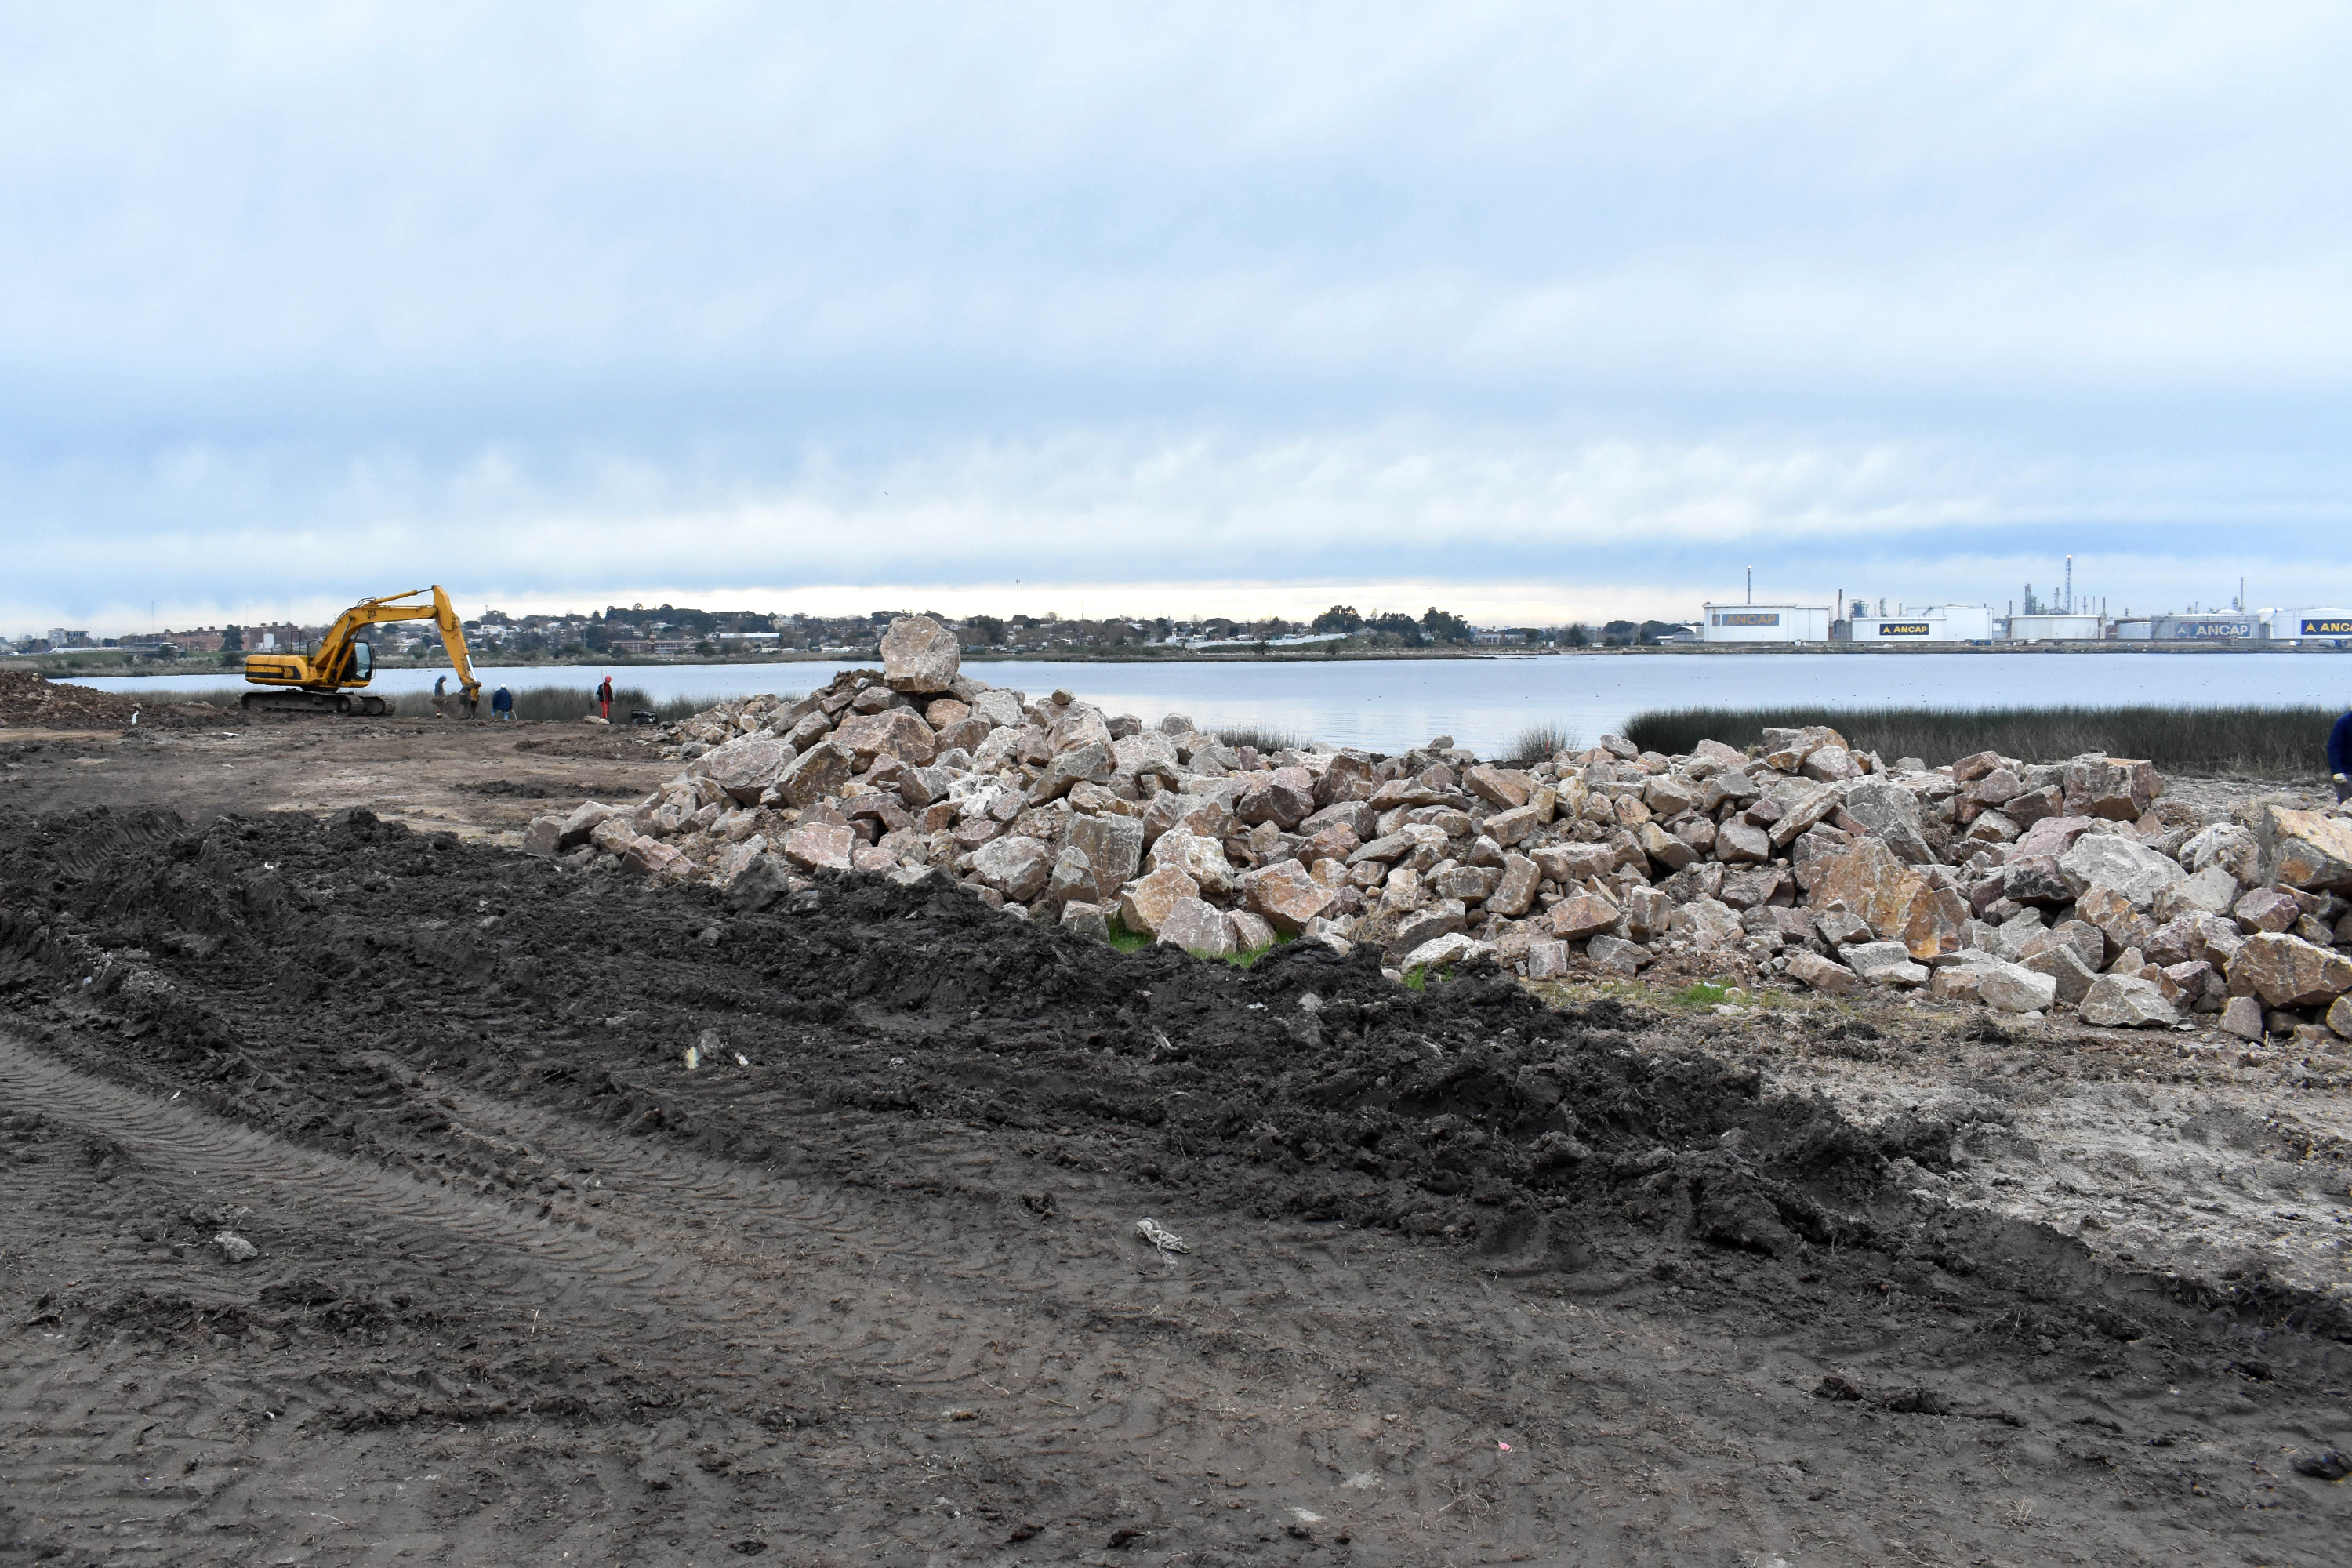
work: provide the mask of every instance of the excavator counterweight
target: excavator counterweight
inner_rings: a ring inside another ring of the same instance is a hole
[[[481,683],[474,676],[461,623],[444,589],[437,585],[361,602],[341,614],[313,650],[301,653],[255,653],[247,657],[243,671],[247,683],[268,689],[247,692],[241,702],[247,711],[286,711],[380,715],[390,711],[389,700],[364,691],[373,674],[373,647],[362,634],[370,626],[392,621],[433,620],[436,626],[469,708],[478,698]],[[415,602],[429,591],[431,603]]]

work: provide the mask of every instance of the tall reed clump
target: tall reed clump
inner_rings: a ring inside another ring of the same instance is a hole
[[[1222,728],[1215,731],[1217,739],[1229,747],[1252,747],[1262,755],[1269,755],[1277,751],[1299,748],[1298,737],[1286,731],[1253,724]]]
[[[1579,735],[1575,731],[1555,722],[1542,721],[1523,729],[1507,750],[1507,758],[1515,765],[1526,767],[1546,760],[1562,752],[1580,749]]]
[[[2030,762],[2054,762],[2088,752],[2147,760],[2167,773],[2299,781],[2323,775],[2326,736],[2338,713],[2326,708],[2177,707],[2147,706],[2103,708],[2071,706],[1970,710],[1941,708],[1838,709],[1834,708],[1718,709],[1695,707],[1640,713],[1627,724],[1626,738],[1644,750],[1685,753],[1702,738],[1742,748],[1759,742],[1763,729],[1826,725],[1836,730],[1856,749],[1874,752],[1889,763],[1909,756],[1937,767],[1985,750]]]
[[[547,687],[512,689],[516,721],[575,721],[598,710],[595,691],[589,687]],[[615,687],[613,706],[613,721],[626,724],[635,711],[653,710],[661,722],[673,722],[714,705],[720,699],[680,697],[656,703],[643,689]],[[394,700],[396,716],[432,718],[435,710],[431,692],[404,692]],[[486,685],[481,694],[479,717],[488,719],[495,685]],[[460,710],[454,681],[446,702],[453,716]]]

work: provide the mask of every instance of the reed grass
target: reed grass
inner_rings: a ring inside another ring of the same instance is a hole
[[[1523,729],[1508,748],[1507,760],[1515,765],[1525,767],[1546,760],[1562,752],[1580,749],[1580,738],[1575,731],[1556,722],[1542,721]]]
[[[1857,709],[1817,708],[1739,709],[1688,708],[1640,713],[1627,724],[1626,737],[1640,748],[1671,753],[1688,752],[1702,738],[1742,748],[1759,742],[1762,730],[1820,724],[1834,728],[1858,749],[1875,752],[1888,763],[1912,756],[1936,767],[1985,750],[2030,762],[2054,762],[2088,752],[2148,760],[2163,771],[2209,776],[2303,781],[2325,776],[2326,741],[2338,711],[2326,708],[2168,707],[2149,705],[2101,708],[2065,706],[1977,710],[1915,708]]]
[[[1297,736],[1286,731],[1254,724],[1218,729],[1216,737],[1228,747],[1250,746],[1263,756],[1269,756],[1276,752],[1287,749],[1297,749],[1302,744]]]

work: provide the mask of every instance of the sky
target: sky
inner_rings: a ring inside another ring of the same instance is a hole
[[[2222,605],[2351,605],[2352,9],[2321,5],[110,5],[0,10],[0,633],[320,618],[357,598],[440,582],[470,615],[645,602],[840,613],[924,606],[1070,615],[1255,615],[1444,605],[1494,624],[1697,615],[1703,601],[1757,600],[2007,603],[2063,575],[2114,610]]]

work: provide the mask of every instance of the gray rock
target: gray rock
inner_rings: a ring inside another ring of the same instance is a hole
[[[1160,923],[1155,941],[1158,945],[1172,945],[1199,957],[1226,957],[1235,952],[1235,938],[1223,912],[1196,896],[1176,899]]]
[[[1848,787],[1844,798],[1844,812],[1888,845],[1903,861],[1916,865],[1934,863],[1936,858],[1922,831],[1916,797],[1909,790],[1880,779],[1867,778]]]
[[[1491,955],[1495,950],[1491,944],[1473,939],[1463,933],[1454,932],[1434,938],[1419,945],[1404,955],[1397,966],[1401,973],[1409,977],[1415,973],[1447,969],[1478,957]]]
[[[1024,903],[1036,897],[1046,886],[1054,867],[1055,854],[1050,847],[1037,838],[1011,834],[990,841],[972,853],[972,868],[984,883],[999,891],[1010,901]]]
[[[2058,942],[2022,960],[2020,968],[2049,977],[2053,983],[2057,998],[2071,1005],[2079,1004],[2100,975],[2086,964],[2074,946]]]
[[[1880,941],[1855,944],[1842,951],[1841,956],[1848,967],[1864,982],[1870,984],[1915,986],[1925,984],[1930,977],[1927,969],[1913,961],[1907,946],[1900,941]]]
[[[1067,839],[1071,847],[1083,853],[1091,868],[1093,892],[1088,901],[1108,904],[1116,898],[1118,889],[1138,874],[1143,851],[1144,822],[1137,817],[1106,815],[1074,818]]]
[[[2137,977],[2109,973],[2097,977],[2080,1005],[2081,1016],[2085,1024],[2108,1027],[2142,1027],[2168,1026],[2179,1020],[2177,1010],[2165,998],[2156,983]]]
[[[960,668],[961,652],[954,634],[929,616],[919,616],[894,618],[880,643],[887,683],[892,691],[920,695],[953,693]]]
[[[2230,998],[2219,1021],[2219,1027],[2228,1033],[2251,1042],[2258,1042],[2263,1039],[2265,1030],[2263,1008],[2258,998],[2249,995]]]
[[[1605,934],[1592,937],[1588,943],[1587,957],[1595,963],[1618,970],[1629,975],[1636,973],[1654,957],[1647,949],[1634,942]]]
[[[2077,897],[2095,885],[2105,885],[2141,911],[2152,910],[2158,894],[2187,879],[2183,868],[2154,848],[2117,834],[2099,833],[2084,835],[2058,861],[2060,870]]]
[[[2016,1014],[2046,1011],[2057,998],[2058,984],[2054,977],[2014,963],[1995,960],[1979,970],[1978,990],[1980,1000],[1997,1011]]]

